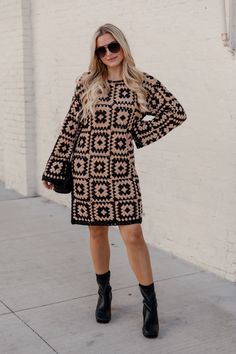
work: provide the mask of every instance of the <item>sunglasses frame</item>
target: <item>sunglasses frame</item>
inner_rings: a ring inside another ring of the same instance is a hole
[[[107,54],[107,49],[112,53],[118,53],[120,51],[121,47],[120,43],[116,41],[113,41],[111,42],[106,45],[98,47],[95,50],[95,55],[99,58],[101,59],[102,58]],[[108,47],[114,44],[118,44],[119,49],[117,50],[113,51]],[[100,52],[99,51],[103,50],[103,52],[105,48],[105,51],[103,55],[98,53]]]

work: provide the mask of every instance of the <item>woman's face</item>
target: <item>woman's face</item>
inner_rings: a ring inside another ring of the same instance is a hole
[[[118,53],[114,53],[110,52],[108,48],[106,48],[106,53],[104,57],[100,58],[103,63],[109,67],[114,67],[120,65],[124,57],[123,50],[121,47]],[[105,45],[105,46],[112,42],[116,41],[114,37],[109,33],[106,33],[106,34],[99,36],[96,41],[96,48],[100,47]]]

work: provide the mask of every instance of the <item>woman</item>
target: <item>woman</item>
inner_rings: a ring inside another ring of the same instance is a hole
[[[90,234],[90,248],[98,285],[98,299],[95,314],[97,322],[105,323],[110,321],[111,315],[112,288],[110,284],[110,272],[109,268],[110,250],[108,235],[108,225],[118,225],[127,250],[130,265],[136,276],[143,299],[143,321],[142,334],[147,337],[157,337],[159,332],[157,302],[149,253],[143,234],[141,226],[143,213],[142,199],[138,175],[135,166],[133,140],[138,149],[158,140],[180,124],[187,118],[182,106],[160,81],[151,75],[136,68],[127,40],[121,30],[112,24],[104,24],[95,32],[92,43],[92,54],[88,72],[85,72],[79,77],[69,111],[65,118],[62,128],[45,168],[42,178],[44,186],[49,189],[53,189],[53,184],[63,178],[66,164],[73,150],[72,161],[73,187],[72,194],[71,223],[88,225]],[[150,120],[142,120],[146,114],[155,116]],[[81,128],[77,141],[78,124]]]

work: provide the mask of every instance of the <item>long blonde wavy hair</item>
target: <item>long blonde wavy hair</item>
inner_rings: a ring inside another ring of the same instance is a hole
[[[87,122],[87,117],[90,115],[95,113],[95,106],[100,95],[108,94],[110,90],[110,86],[108,81],[108,73],[107,66],[95,55],[96,41],[98,37],[107,33],[110,33],[121,46],[123,50],[124,56],[122,63],[122,78],[127,87],[136,93],[137,103],[142,112],[147,112],[146,101],[146,91],[142,86],[143,76],[143,72],[137,69],[133,58],[131,54],[131,51],[127,41],[122,31],[117,27],[110,23],[106,23],[97,29],[93,36],[91,48],[91,58],[88,70],[89,71],[84,73],[81,77],[77,78],[76,82],[80,82],[83,88],[80,98],[82,105],[82,107],[79,113],[83,113],[80,118],[82,122]]]

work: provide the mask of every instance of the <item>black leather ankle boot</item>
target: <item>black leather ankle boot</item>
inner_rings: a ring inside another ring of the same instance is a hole
[[[158,306],[155,292],[154,283],[151,284],[147,286],[139,284],[139,286],[141,293],[143,297],[143,324],[142,331],[144,336],[147,337],[151,338],[158,337],[159,331],[159,322],[158,317],[157,306]]]
[[[96,273],[97,282],[99,286],[98,291],[98,295],[99,295],[96,309],[95,314],[97,322],[102,323],[106,323],[110,321],[111,317],[111,310],[112,292],[112,288],[109,283],[110,279],[110,269],[108,272],[100,275]]]

